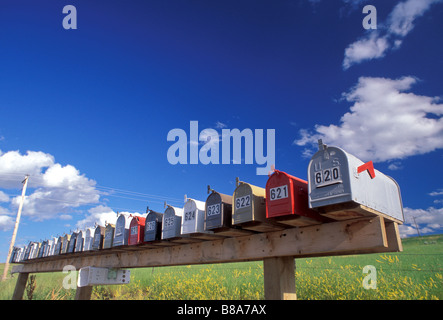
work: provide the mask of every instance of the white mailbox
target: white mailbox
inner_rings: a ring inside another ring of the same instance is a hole
[[[85,232],[84,247],[83,251],[88,251],[92,250],[92,246],[94,238],[95,230],[95,228],[87,228]]]
[[[56,254],[56,249],[58,242],[58,237],[53,237],[52,242],[52,244],[49,252],[49,256],[57,255]]]
[[[130,282],[130,270],[124,269],[103,268],[91,267],[84,267],[79,270],[79,273],[77,285],[79,287],[98,285],[109,285],[126,284]]]
[[[198,232],[205,232],[204,226],[205,212],[205,202],[188,198],[183,208],[182,228],[181,233],[184,234],[188,234]]]
[[[308,181],[309,203],[310,207],[316,209],[322,214],[336,220],[350,219],[365,216],[380,215],[399,224],[404,222],[403,210],[399,187],[395,180],[377,170],[373,169],[372,162],[366,164],[354,156],[337,147],[327,146],[319,140],[319,152],[314,154],[309,163],[308,170]]]

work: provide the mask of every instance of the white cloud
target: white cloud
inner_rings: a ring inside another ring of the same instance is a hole
[[[395,80],[384,78],[361,77],[356,86],[342,96],[349,102],[354,103],[348,112],[343,115],[339,125],[332,124],[328,125],[316,125],[314,134],[305,129],[299,131],[301,137],[293,142],[300,146],[317,146],[317,139],[322,139],[324,143],[341,147],[364,161],[372,160],[376,162],[398,159],[403,159],[410,156],[427,153],[443,147],[443,104],[437,104],[438,99],[406,92],[418,80],[412,77],[405,77]]]
[[[7,215],[0,215],[0,230],[5,231],[11,230],[14,227],[15,221],[13,218]]]
[[[407,0],[397,4],[391,12],[384,26],[377,26],[377,31],[371,30],[361,39],[349,45],[345,50],[345,56],[343,62],[343,68],[346,70],[354,64],[360,63],[363,61],[384,57],[387,51],[397,49],[401,46],[403,38],[414,29],[414,21],[430,9],[431,5],[442,1],[440,0]]]
[[[38,177],[42,174],[42,170],[54,164],[54,158],[52,155],[44,153],[40,151],[37,152],[33,151],[27,151],[25,156],[18,151],[11,151],[4,153],[0,150],[0,188],[21,188],[21,182],[24,178],[24,174],[28,174],[34,177]],[[30,180],[29,183],[29,188],[35,185],[34,181]]]
[[[431,196],[438,196],[443,195],[443,189],[439,189],[436,191],[434,191],[428,194]]]
[[[437,232],[441,233],[443,230],[443,208],[437,208],[431,207],[427,209],[418,209],[404,208],[405,221],[403,225],[399,226],[399,229],[402,237],[412,235],[417,235],[416,223],[421,234],[424,234]]]
[[[0,202],[9,202],[9,196],[0,190]]]
[[[25,173],[30,174],[28,188],[26,195],[22,212],[23,216],[28,216],[37,221],[58,217],[61,214],[65,214],[73,208],[85,205],[98,203],[100,195],[99,191],[95,187],[95,181],[87,178],[71,165],[63,166],[55,161],[53,156],[47,153],[30,151],[23,155],[18,151],[11,151],[4,153],[0,153],[0,188],[7,189],[21,189],[22,185],[21,183]],[[19,205],[22,196],[17,196],[11,199],[11,205],[15,210]]]
[[[403,165],[402,167],[401,162],[394,162],[390,164],[389,163],[388,169],[393,170],[399,170],[403,169]]]
[[[355,42],[348,46],[345,50],[345,57],[343,63],[343,68],[347,69],[355,63],[359,63],[365,60],[368,60],[376,58],[380,58],[384,56],[386,51],[390,45],[388,41],[387,37],[380,37],[376,31],[372,31],[368,37],[359,40]]]
[[[404,37],[414,28],[414,20],[423,15],[430,7],[432,4],[442,1],[440,0],[407,0],[396,5],[390,14],[388,19],[388,23],[389,27],[388,32],[399,36]]]

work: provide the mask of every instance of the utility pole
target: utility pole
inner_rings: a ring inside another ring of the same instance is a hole
[[[15,224],[13,233],[7,258],[4,269],[4,272],[2,277],[2,281],[6,280],[8,268],[9,268],[9,263],[13,249],[15,242],[17,232],[21,215],[21,213],[23,206],[25,195],[28,182],[29,175],[26,175],[25,179],[22,182],[23,186],[22,190],[21,201],[19,205],[18,211]]]
[[[413,217],[414,222],[416,227],[417,232],[419,237],[421,237],[418,226],[416,222],[415,217]]]

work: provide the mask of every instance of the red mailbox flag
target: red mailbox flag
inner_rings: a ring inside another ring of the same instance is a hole
[[[374,162],[370,161],[362,165],[357,168],[357,173],[359,174],[364,171],[367,170],[371,178],[371,179],[375,178],[375,172],[374,168],[373,163]]]

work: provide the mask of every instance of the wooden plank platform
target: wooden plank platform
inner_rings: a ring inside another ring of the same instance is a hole
[[[293,227],[271,232],[247,234],[237,237],[233,237],[188,243],[177,243],[167,242],[168,246],[161,245],[162,241],[153,242],[136,246],[123,246],[103,250],[72,253],[29,260],[13,267],[12,273],[19,273],[19,278],[14,292],[13,299],[21,299],[30,273],[62,271],[67,264],[77,269],[90,266],[109,268],[131,268],[220,263],[263,260],[264,264],[264,275],[265,299],[296,299],[295,282],[294,258],[402,251],[401,240],[399,236],[398,226],[396,222],[386,221],[380,216],[332,222],[303,227]],[[90,299],[92,287],[83,288],[79,287],[76,294],[76,299]],[[180,238],[171,240],[185,241],[196,240],[188,237]]]

